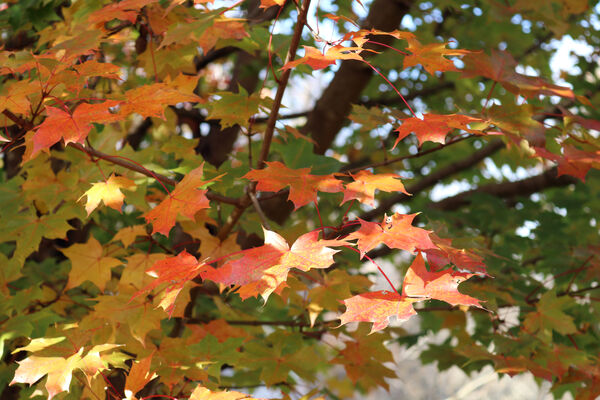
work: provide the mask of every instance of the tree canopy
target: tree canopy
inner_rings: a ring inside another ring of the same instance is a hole
[[[599,55],[600,7],[591,0],[524,1],[434,0],[313,1],[309,0],[125,0],[121,1],[7,0],[0,2],[0,97],[2,157],[0,180],[0,396],[4,399],[144,399],[148,398],[247,399],[264,386],[286,399],[355,399],[397,378],[391,344],[412,348],[428,333],[444,332],[445,339],[420,352],[422,363],[436,362],[440,371],[456,365],[468,374],[490,365],[500,374],[529,373],[552,384],[552,394],[590,400],[600,395],[600,234],[597,218],[600,213],[600,84]]]

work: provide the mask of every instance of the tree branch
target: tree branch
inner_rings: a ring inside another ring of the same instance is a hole
[[[278,117],[278,113],[281,106],[281,102],[291,73],[291,69],[287,69],[280,77],[278,88],[270,112],[257,165],[258,170],[263,168],[268,157],[275,126]],[[241,198],[239,203],[229,217],[227,222],[222,226],[217,235],[218,238],[222,241],[227,237],[245,210],[251,203],[249,192],[254,192],[257,184],[253,182],[247,188],[247,193]],[[298,16],[286,59],[286,63],[294,60],[306,19],[310,4],[310,0],[304,0],[301,11]]]
[[[557,166],[547,170],[542,174],[521,180],[509,182],[494,183],[482,186],[476,189],[470,190],[448,198],[430,204],[429,207],[446,211],[452,211],[470,203],[470,197],[475,194],[480,193],[486,193],[501,198],[524,197],[551,187],[558,187],[578,183],[577,179],[571,176],[565,175],[557,177]]]
[[[334,77],[317,102],[313,110],[309,113],[307,121],[301,132],[310,134],[316,143],[315,152],[319,154],[324,154],[343,125],[353,103],[357,102],[363,90],[369,82],[373,75],[373,70],[365,63],[354,60],[344,60]],[[413,0],[375,0],[372,4],[366,20],[361,27],[365,29],[376,29],[384,31],[391,31],[398,28],[402,19],[408,12],[413,4]],[[372,38],[381,43],[390,44],[392,37],[376,37]]]
[[[112,156],[90,147],[88,147],[78,143],[70,143],[69,146],[90,155],[104,160],[128,169],[159,180],[164,183],[175,187],[178,182],[176,180],[150,170],[117,156]],[[23,119],[6,109],[2,113],[12,121],[26,131],[33,129],[34,125],[29,121]],[[209,191],[206,195],[208,199],[228,204],[237,205],[239,201],[236,199],[228,197]]]
[[[154,178],[172,186],[177,186],[178,181],[158,173],[157,173],[117,156],[112,156],[99,151],[93,148],[82,145],[78,143],[70,143],[69,146],[93,156],[142,174],[146,176]],[[227,204],[236,205],[238,204],[238,199],[228,197],[209,191],[206,195],[208,199],[220,202]]]
[[[459,172],[472,167],[501,149],[505,147],[501,139],[494,139],[485,146],[462,160],[453,163],[445,167],[439,169],[429,174],[419,181],[406,187],[407,192],[415,195],[449,177]],[[370,221],[381,216],[390,209],[393,205],[410,200],[411,197],[399,192],[399,194],[383,199],[378,207],[368,212],[362,214],[359,218]]]

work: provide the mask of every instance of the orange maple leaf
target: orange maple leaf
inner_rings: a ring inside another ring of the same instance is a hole
[[[33,137],[33,147],[31,158],[33,158],[39,151],[48,149],[53,145],[63,139],[66,144],[73,142],[78,143],[83,143],[92,127],[92,123],[107,123],[123,119],[120,115],[110,113],[109,109],[119,104],[119,101],[109,100],[102,103],[95,104],[83,103],[78,106],[72,114],[56,107],[46,107],[47,118],[38,127]]]
[[[362,61],[363,59],[359,54],[364,50],[360,47],[346,47],[339,45],[330,47],[324,54],[319,49],[309,46],[303,46],[305,51],[304,57],[298,59],[287,63],[280,69],[284,70],[294,68],[301,64],[308,64],[313,70],[317,70],[325,68],[330,65],[334,64],[338,60],[343,60],[350,59]]]
[[[146,384],[157,376],[155,373],[150,373],[150,370],[153,353],[139,361],[133,362],[126,379],[124,391],[128,399],[132,396],[127,396],[128,392],[134,395],[146,386]]]
[[[403,295],[411,297],[419,297],[423,299],[435,299],[447,302],[452,305],[462,305],[482,307],[479,300],[470,296],[462,294],[458,290],[459,284],[464,281],[475,275],[475,274],[457,272],[451,269],[437,272],[431,272],[426,269],[424,260],[420,252],[412,263],[405,276],[403,283]]]
[[[135,187],[135,183],[127,178],[111,174],[111,175],[106,182],[100,182],[93,184],[91,188],[82,195],[78,200],[80,200],[83,196],[87,196],[87,201],[85,207],[88,217],[94,209],[103,201],[105,205],[121,212],[124,196],[120,189]]]
[[[160,260],[154,263],[154,265],[145,272],[156,279],[152,283],[135,293],[133,297],[149,292],[163,283],[168,283],[159,305],[161,307],[170,314],[173,312],[174,307],[177,296],[187,282],[195,278],[199,273],[204,264],[199,262],[196,258],[188,253],[184,250],[176,256]]]
[[[141,9],[142,8],[147,5],[159,1],[157,0],[123,0],[121,2],[110,4],[90,14],[87,20],[91,23],[100,24],[108,22],[114,19],[125,20],[134,24]]]
[[[386,244],[390,248],[402,249],[412,252],[417,249],[422,250],[436,247],[428,235],[432,232],[411,225],[417,214],[406,215],[397,213],[390,217],[386,215],[381,223],[370,222],[359,219],[361,226],[359,230],[352,233],[346,238],[349,240],[358,239],[357,245],[360,251],[361,258],[368,252],[382,243]]]
[[[402,296],[395,292],[385,291],[379,291],[360,294],[342,301],[346,307],[346,311],[340,316],[341,326],[350,322],[373,322],[371,333],[381,330],[388,326],[391,317],[395,316],[398,321],[404,321],[417,314],[413,307],[413,303],[419,301],[419,299]]]
[[[284,5],[286,0],[260,0],[260,8],[268,8],[274,6],[282,6]]]
[[[467,125],[474,122],[484,122],[481,119],[464,115],[454,114],[447,115],[429,114],[423,114],[423,119],[413,117],[401,120],[403,124],[395,131],[399,134],[393,147],[394,149],[398,143],[412,132],[414,132],[418,139],[420,145],[427,141],[437,142],[443,144],[448,133],[455,129],[459,129],[474,133],[482,133],[481,131],[470,129]]]
[[[201,36],[197,39],[198,46],[202,48],[205,53],[214,48],[218,41],[230,39],[239,40],[249,36],[248,32],[246,30],[247,27],[244,23],[244,19],[225,18],[221,18],[214,21],[213,25],[205,29]]]
[[[341,181],[336,179],[333,174],[320,176],[310,174],[310,168],[290,169],[280,162],[275,161],[273,162],[266,162],[267,167],[259,170],[252,170],[242,177],[244,178],[258,182],[257,189],[261,191],[269,191],[276,192],[290,185],[290,190],[288,199],[294,203],[295,210],[309,203],[317,200],[317,191],[333,193],[343,191],[343,185]]]
[[[352,176],[354,181],[346,185],[344,192],[344,197],[341,204],[353,199],[356,199],[362,203],[367,204],[371,206],[375,206],[374,194],[376,189],[379,190],[388,192],[397,191],[410,195],[405,189],[403,183],[397,178],[401,178],[399,175],[387,173],[383,174],[374,174],[369,171],[363,170]]]
[[[227,262],[219,268],[208,267],[201,272],[201,277],[225,285],[232,285],[241,286],[238,292],[243,299],[260,295],[266,300],[273,291],[287,280],[289,269],[296,268],[306,272],[314,268],[324,269],[334,263],[333,255],[339,251],[326,246],[344,246],[349,244],[344,240],[318,240],[319,230],[307,233],[298,238],[290,248],[285,239],[276,233],[263,228],[265,236],[265,245],[242,251],[240,258]]]
[[[121,69],[119,66],[109,63],[101,63],[95,60],[89,60],[81,64],[78,64],[73,67],[80,75],[89,77],[96,76],[101,76],[110,79],[120,79],[119,74]]]
[[[407,48],[412,54],[404,57],[404,69],[419,64],[430,74],[434,75],[435,71],[458,71],[453,62],[444,56],[463,56],[471,53],[469,50],[451,49],[446,48],[447,43],[435,43],[423,45],[415,38],[407,38],[409,45]]]
[[[173,105],[183,102],[202,102],[201,98],[193,94],[188,94],[183,92],[164,83],[155,83],[150,85],[140,86],[134,89],[128,90],[125,94],[126,99],[121,106],[120,114],[124,117],[134,112],[146,117],[155,117],[164,119],[164,107],[167,105]]]
[[[181,214],[193,220],[195,213],[202,209],[209,208],[209,201],[206,196],[207,190],[198,188],[220,178],[220,176],[207,181],[203,181],[203,164],[191,171],[177,184],[175,188],[164,200],[145,215],[146,222],[153,224],[153,234],[158,232],[168,236],[170,230],[175,224],[177,215]]]

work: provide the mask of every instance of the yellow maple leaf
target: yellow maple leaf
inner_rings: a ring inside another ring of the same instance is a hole
[[[111,278],[111,268],[122,264],[121,261],[115,258],[102,256],[104,252],[102,246],[92,235],[86,244],[75,244],[65,249],[61,250],[66,257],[70,260],[72,265],[66,289],[75,287],[88,280],[95,284],[99,288],[103,291],[106,284]]]
[[[78,199],[79,201],[83,196],[87,196],[87,201],[85,207],[88,217],[94,209],[103,201],[105,205],[114,209],[120,212],[124,199],[124,195],[119,189],[135,187],[135,183],[128,178],[112,175],[107,180],[106,182],[98,182],[92,185],[93,186]]]

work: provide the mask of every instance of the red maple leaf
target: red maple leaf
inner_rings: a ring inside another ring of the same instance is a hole
[[[390,217],[386,215],[381,223],[370,222],[359,219],[361,226],[359,230],[350,234],[347,238],[349,240],[358,239],[357,245],[360,251],[361,258],[368,252],[382,243],[386,244],[388,247],[406,250],[412,252],[417,249],[422,250],[430,249],[436,247],[428,235],[432,232],[411,225],[417,214],[406,215],[397,213]]]
[[[600,168],[600,151],[583,151],[569,145],[565,145],[563,148],[563,155],[558,155],[550,152],[543,148],[538,147],[534,147],[537,156],[551,160],[558,163],[558,176],[565,175],[570,175],[578,178],[584,183],[588,171],[592,168]]]
[[[426,269],[424,260],[420,252],[412,263],[405,276],[403,283],[403,288],[402,292],[405,296],[439,300],[444,301],[452,305],[462,305],[482,307],[478,299],[463,294],[458,291],[458,285],[475,274],[463,273],[457,272],[451,269],[437,272],[431,272]]]
[[[332,174],[320,176],[310,174],[310,168],[290,169],[280,162],[276,161],[272,162],[266,162],[267,167],[259,170],[252,170],[242,177],[257,182],[257,189],[261,191],[269,191],[276,192],[290,185],[290,190],[288,199],[294,203],[295,210],[309,203],[317,200],[317,191],[333,193],[343,191],[343,185],[341,181],[336,179]]]
[[[442,239],[433,232],[430,236],[437,248],[424,250],[430,266],[435,271],[439,270],[451,263],[455,265],[460,270],[464,272],[472,272],[480,274],[486,274],[486,267],[482,257],[468,250],[453,248],[451,239]]]
[[[34,157],[40,150],[46,150],[63,139],[66,144],[73,142],[78,143],[82,143],[86,138],[92,127],[92,123],[107,123],[123,119],[120,115],[110,113],[109,109],[120,103],[117,101],[109,100],[102,103],[93,104],[83,103],[78,106],[72,114],[56,107],[46,107],[47,118],[38,127],[33,137],[33,148],[31,157]]]
[[[309,232],[299,237],[290,248],[285,239],[276,233],[263,228],[265,236],[265,245],[242,251],[240,258],[227,262],[219,268],[206,267],[201,273],[202,279],[208,279],[221,284],[241,286],[238,292],[243,299],[260,295],[266,300],[273,291],[287,280],[289,269],[296,268],[306,272],[314,268],[324,269],[334,263],[333,255],[339,251],[326,246],[344,246],[349,244],[344,240],[318,240],[319,231]]]
[[[481,131],[470,129],[468,126],[469,123],[478,122],[484,122],[481,119],[457,114],[446,115],[428,114],[424,114],[422,119],[414,117],[403,119],[400,127],[396,129],[398,136],[394,145],[394,149],[398,143],[412,132],[414,132],[418,139],[420,145],[427,141],[437,142],[443,144],[448,133],[455,129],[459,129],[474,133],[482,133]]]
[[[391,317],[395,316],[398,321],[404,321],[417,314],[413,307],[413,303],[421,299],[410,298],[402,296],[395,292],[385,291],[379,291],[360,294],[345,300],[343,302],[346,307],[346,311],[340,316],[341,325],[351,322],[373,322],[371,333],[381,330],[388,326]]]
[[[164,200],[145,215],[146,221],[153,224],[153,234],[158,232],[168,236],[169,232],[175,224],[177,215],[181,214],[193,220],[195,213],[202,209],[209,208],[209,201],[206,195],[207,190],[198,188],[220,178],[220,176],[207,181],[203,180],[203,164],[191,171],[177,184],[175,188]]]
[[[145,272],[156,278],[153,282],[134,294],[134,297],[151,291],[159,285],[166,283],[167,285],[159,305],[170,314],[172,314],[177,296],[187,282],[195,278],[199,273],[204,264],[199,262],[196,258],[188,253],[184,250],[175,257],[171,257],[157,261],[153,266]]]
[[[341,203],[344,203],[352,199],[356,199],[363,203],[373,206],[375,205],[374,194],[376,189],[388,192],[396,191],[400,191],[408,195],[410,195],[405,189],[403,183],[399,180],[400,176],[395,174],[374,174],[368,171],[363,170],[352,176],[355,181],[347,184],[344,190],[344,197]]]

